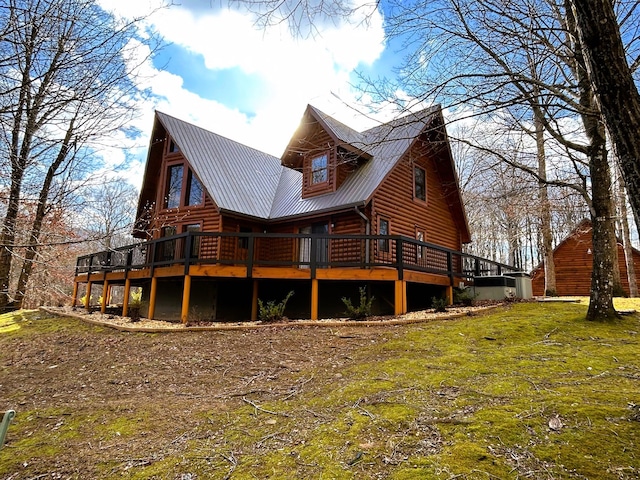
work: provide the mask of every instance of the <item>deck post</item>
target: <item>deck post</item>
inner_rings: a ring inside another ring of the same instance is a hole
[[[399,315],[403,314],[407,312],[406,281],[402,280],[396,280],[395,283],[394,315]]]
[[[446,292],[447,304],[449,305],[453,305],[453,288],[450,284],[450,286],[448,286]]]
[[[78,289],[79,285],[78,282],[74,281],[73,291],[72,298],[72,307],[75,307],[77,302]]]
[[[105,314],[106,310],[107,302],[107,298],[109,294],[109,283],[107,279],[105,279],[103,283],[102,293],[101,297],[100,308],[101,313]]]
[[[311,283],[311,320],[318,320],[318,304],[319,306],[318,299],[318,278],[312,278]]]
[[[122,316],[124,317],[128,316],[129,303],[130,297],[130,292],[131,282],[129,278],[127,278],[126,280],[125,278],[125,283],[123,297],[123,303]]]
[[[157,278],[155,276],[151,278],[150,301],[149,299],[148,318],[153,319],[155,315],[156,296],[157,292]]]
[[[86,310],[90,310],[91,293],[92,287],[92,282],[88,280],[87,284],[85,300],[85,305]]]
[[[258,296],[259,292],[258,285],[258,280],[253,279],[253,283],[252,302],[251,316],[251,320],[254,321],[258,320]]]
[[[184,278],[183,297],[182,301],[181,320],[183,324],[186,324],[188,321],[189,303],[190,299],[191,279],[191,275],[185,275]]]

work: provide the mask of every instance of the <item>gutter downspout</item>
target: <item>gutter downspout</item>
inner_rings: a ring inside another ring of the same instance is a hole
[[[365,222],[365,235],[370,235],[370,220],[364,213],[360,211],[358,207],[354,207],[355,211]],[[370,241],[368,238],[365,244],[365,253],[367,264],[370,259]]]

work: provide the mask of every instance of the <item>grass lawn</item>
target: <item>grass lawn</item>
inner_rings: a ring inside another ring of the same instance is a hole
[[[585,322],[586,303],[524,303],[503,307],[484,315],[394,327],[290,328],[242,332],[201,332],[170,334],[130,334],[34,312],[0,316],[0,410],[14,408],[18,414],[10,428],[6,447],[0,451],[0,479],[64,478],[189,479],[319,479],[640,479],[640,315],[630,315],[608,323]],[[617,308],[640,310],[639,300],[619,300]]]

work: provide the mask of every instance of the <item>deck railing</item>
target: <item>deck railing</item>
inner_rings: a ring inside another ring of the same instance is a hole
[[[397,268],[401,280],[405,269],[448,276],[453,284],[455,278],[469,280],[476,276],[497,275],[520,271],[514,267],[403,236],[391,235],[343,235],[207,232],[188,232],[174,236],[162,238],[78,257],[76,267],[76,275],[103,272],[128,271],[169,266],[182,265],[186,275],[191,265],[243,265],[247,267],[247,276],[251,276],[252,268],[256,266],[292,267],[310,270],[311,277],[315,278],[317,269],[351,267],[366,269],[381,267]]]

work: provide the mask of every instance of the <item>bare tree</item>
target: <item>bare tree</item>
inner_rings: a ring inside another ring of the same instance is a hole
[[[640,64],[639,58],[631,58],[631,67],[627,58],[628,51],[623,43],[617,17],[612,0],[571,0],[570,4],[575,13],[577,28],[589,70],[589,77],[597,95],[607,126],[613,142],[629,195],[629,200],[636,219],[640,218],[640,135],[640,97],[632,75],[633,70]],[[634,2],[632,10],[638,5]]]
[[[538,168],[513,156],[509,151],[495,151],[495,139],[470,139],[483,151],[496,154],[505,161],[528,172],[542,184],[564,185],[580,192],[589,206],[594,228],[594,273],[588,319],[607,318],[615,315],[612,302],[615,284],[619,283],[613,273],[617,268],[614,221],[611,192],[611,175],[607,158],[606,140],[594,94],[588,81],[580,46],[575,40],[574,24],[564,5],[553,0],[538,0],[526,2],[483,0],[443,0],[396,4],[397,14],[389,18],[392,32],[409,40],[406,47],[409,52],[399,84],[417,99],[439,98],[452,108],[465,108],[489,122],[510,122],[514,125],[509,137],[527,132],[535,142]],[[557,152],[563,152],[564,166],[557,160],[550,179],[545,175],[546,151],[553,143]],[[560,171],[569,165],[573,170]],[[540,137],[542,125],[545,137]]]
[[[15,296],[15,305],[20,307],[38,249],[44,221],[56,201],[63,199],[86,173],[97,166],[92,150],[97,140],[123,127],[131,118],[138,92],[132,75],[138,65],[132,62],[134,45],[129,41],[135,37],[138,19],[123,23],[106,14],[94,0],[8,0],[0,9],[0,29],[4,34],[0,39],[0,120],[5,148],[0,160],[2,170],[9,173],[7,206],[0,232],[0,310],[10,302],[10,275],[14,258],[17,218],[21,203],[28,199],[37,201],[37,207],[32,220]]]
[[[618,167],[618,199],[617,204],[619,211],[618,215],[625,259],[625,263],[627,271],[627,277],[629,285],[629,295],[632,297],[638,297],[638,288],[636,276],[635,266],[633,258],[633,248],[631,243],[629,223],[628,221],[627,198],[624,179]]]
[[[97,247],[101,250],[109,250],[130,244],[133,240],[132,234],[135,219],[138,196],[138,190],[121,178],[116,178],[88,189],[83,212],[87,220],[87,228],[91,237],[97,238]]]

